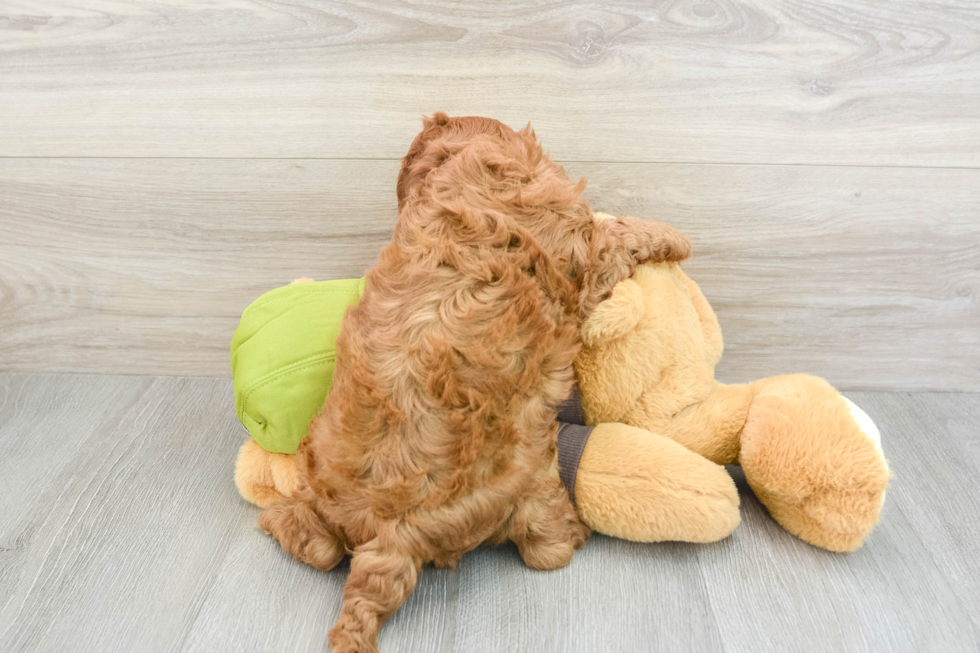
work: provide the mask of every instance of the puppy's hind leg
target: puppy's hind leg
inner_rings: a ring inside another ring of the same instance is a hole
[[[309,502],[294,496],[275,503],[265,509],[259,518],[258,525],[278,542],[284,550],[296,559],[320,570],[327,571],[335,567],[345,556],[345,543],[320,517]]]
[[[421,560],[398,551],[382,549],[377,538],[355,548],[352,556],[350,573],[344,588],[344,598],[340,617],[329,633],[329,640],[333,653],[377,653],[376,639],[379,629],[386,619],[399,609],[414,589],[422,564]]]
[[[509,538],[516,543],[523,559],[528,566],[540,570],[551,570],[564,567],[571,561],[575,550],[581,548],[591,531],[579,518],[559,477],[556,454],[553,454],[551,463],[540,472],[531,490],[514,512],[509,523]]]

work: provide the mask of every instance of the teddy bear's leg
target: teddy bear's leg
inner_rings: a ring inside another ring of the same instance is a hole
[[[595,530],[610,535],[641,542],[680,541],[703,543],[717,541],[729,535],[739,523],[739,499],[736,487],[724,468],[690,451],[672,440],[645,430],[619,423],[605,423],[595,427],[584,450],[576,479],[576,495],[578,512],[585,523]]]
[[[242,497],[260,507],[264,508],[292,494],[297,487],[299,474],[295,460],[295,456],[269,452],[261,448],[253,439],[249,439],[240,448],[235,471],[235,482]]]
[[[760,500],[782,526],[805,541],[829,550],[842,552],[857,549],[877,523],[890,475],[888,466],[876,437],[878,431],[866,414],[847,400],[823,379],[806,375],[791,375],[765,379],[754,384],[757,390],[741,437],[742,445],[739,457],[747,481]]]
[[[719,465],[735,464],[740,452],[740,434],[747,419],[755,392],[752,384],[726,385],[713,382],[713,388],[703,400],[666,419],[650,424],[640,423],[635,425],[645,427],[676,442]]]

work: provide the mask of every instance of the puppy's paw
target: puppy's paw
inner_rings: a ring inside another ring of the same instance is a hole
[[[577,547],[572,541],[551,541],[535,540],[526,542],[519,549],[522,558],[529,567],[537,570],[548,571],[563,568],[570,563]]]
[[[664,256],[664,260],[676,262],[688,259],[692,253],[692,246],[691,242],[687,236],[681,232],[669,226],[655,223],[661,227],[658,230],[661,234],[664,244],[663,248]]]
[[[660,222],[652,220],[644,220],[634,217],[621,218],[626,228],[626,243],[630,250],[630,255],[639,263],[650,262],[681,261],[690,257],[692,248],[690,240],[680,231]]]
[[[308,504],[290,498],[286,498],[266,508],[258,518],[258,526],[276,540],[285,551],[299,561],[324,571],[330,570],[342,560],[346,552],[344,542],[328,529]]]

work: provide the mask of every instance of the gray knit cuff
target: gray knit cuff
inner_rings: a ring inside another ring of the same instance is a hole
[[[580,461],[589,437],[594,427],[584,425],[584,419],[579,391],[576,384],[569,398],[560,405],[558,411],[558,419],[560,423],[557,439],[558,460],[560,477],[566,489],[573,504],[575,504],[575,482]]]

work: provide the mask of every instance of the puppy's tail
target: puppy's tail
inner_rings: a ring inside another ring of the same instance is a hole
[[[298,560],[324,571],[334,568],[343,558],[345,554],[344,540],[321,519],[309,502],[293,496],[274,503],[263,511],[258,520],[258,526],[271,535],[282,547],[288,553]]]
[[[377,652],[377,632],[386,619],[399,609],[414,589],[421,569],[421,559],[392,549],[383,549],[377,538],[355,548],[352,556],[350,573],[344,589],[344,599],[340,618],[328,635],[333,653]]]

